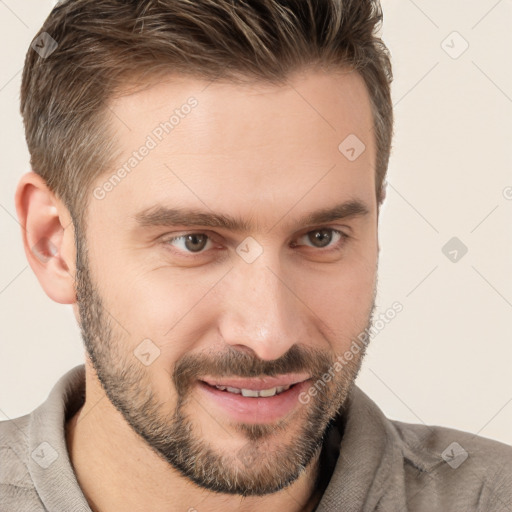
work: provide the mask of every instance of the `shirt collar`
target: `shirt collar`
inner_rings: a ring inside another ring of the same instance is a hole
[[[361,389],[354,385],[344,408],[343,416],[344,426],[338,459],[326,490],[315,512],[332,512],[340,510],[350,512],[373,511],[378,505],[384,510],[407,510],[404,485],[403,458],[400,439],[396,430],[378,407]]]
[[[328,430],[324,444],[323,463],[336,466],[315,512],[332,512],[340,510],[347,512],[369,511],[386,502],[396,510],[407,510],[404,485],[402,444],[396,430],[374,402],[359,388],[354,385],[343,409]],[[61,377],[49,394],[48,399],[30,414],[29,426],[29,450],[28,469],[40,498],[48,510],[70,510],[74,512],[91,512],[88,504],[77,481],[70,461],[66,443],[65,423],[83,404],[85,393],[85,368],[83,364],[74,368]],[[388,491],[393,488],[392,496]]]

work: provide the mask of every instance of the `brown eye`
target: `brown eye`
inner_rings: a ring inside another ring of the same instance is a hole
[[[332,230],[327,229],[318,230],[312,231],[307,234],[309,239],[315,247],[324,247],[329,245],[333,237],[332,234]]]
[[[165,243],[171,245],[177,249],[181,252],[185,253],[198,253],[203,251],[209,242],[211,243],[210,239],[207,234],[201,233],[190,233],[188,234],[175,237],[167,239]]]
[[[185,247],[193,252],[197,252],[202,250],[205,246],[208,240],[207,236],[203,234],[191,234],[185,236]]]
[[[344,242],[350,237],[344,233],[332,228],[322,228],[313,230],[301,236],[293,246],[303,245],[318,249],[326,248],[331,249],[341,248]]]

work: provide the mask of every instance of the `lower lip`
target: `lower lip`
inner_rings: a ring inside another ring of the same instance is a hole
[[[224,411],[235,421],[245,423],[268,423],[277,421],[292,413],[295,408],[302,405],[299,399],[299,395],[309,387],[309,379],[293,386],[287,390],[277,395],[270,397],[245,397],[241,395],[220,390],[203,382],[199,382],[198,386],[201,392],[205,394],[211,403],[213,403]]]

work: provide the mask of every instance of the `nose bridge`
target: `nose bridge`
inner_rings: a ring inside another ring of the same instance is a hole
[[[225,342],[231,345],[248,347],[261,359],[270,360],[277,359],[289,350],[292,345],[299,342],[302,336],[302,316],[300,312],[300,303],[291,290],[287,287],[286,278],[282,276],[281,267],[275,258],[271,266],[270,258],[261,257],[249,264],[244,261],[237,261],[230,277],[229,286],[227,291],[229,308],[225,312],[221,322],[221,333]]]

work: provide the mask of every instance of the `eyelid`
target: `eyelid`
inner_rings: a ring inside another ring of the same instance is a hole
[[[325,230],[323,229],[329,230],[338,231],[345,234],[349,237],[348,233],[344,233],[344,231],[351,233],[353,232],[353,228],[348,224],[338,225],[323,225],[315,225],[311,227],[307,227],[305,230],[301,230],[298,236],[302,236],[312,231]]]
[[[197,229],[191,228],[190,230],[178,231],[177,233],[167,234],[160,237],[161,239],[170,240],[188,235],[197,234],[205,234],[212,240],[221,238],[225,241],[225,237],[207,229]],[[348,225],[337,226],[329,225],[317,225],[305,228],[301,230],[293,236],[293,239],[299,238],[313,231],[324,230],[328,230],[337,231],[349,237],[348,233],[343,233],[342,229],[352,232],[352,228]]]

